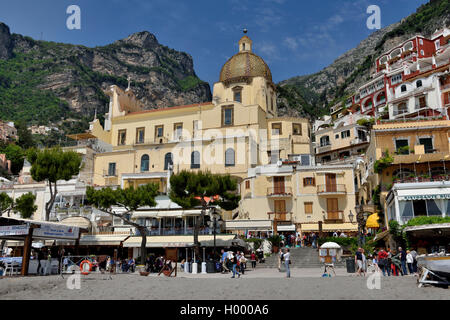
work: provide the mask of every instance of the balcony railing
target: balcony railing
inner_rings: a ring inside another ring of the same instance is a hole
[[[288,196],[288,197],[292,196],[292,188],[290,187],[286,187],[280,186],[282,187],[272,187],[267,189],[267,196],[274,197],[279,197]]]
[[[414,176],[402,178],[398,178],[393,180],[394,185],[395,184],[400,183],[409,183],[428,182],[436,182],[449,181],[450,179],[450,175],[435,175],[431,177]]]
[[[343,223],[344,221],[344,215],[343,211],[329,211],[331,212],[326,212],[325,218],[325,222],[328,223]]]
[[[290,222],[292,221],[292,213],[290,212],[268,212],[269,218],[271,218],[275,221]]]
[[[346,188],[347,187],[343,184],[328,184],[324,185],[318,185],[317,188],[317,193],[320,194],[345,194],[347,193]]]

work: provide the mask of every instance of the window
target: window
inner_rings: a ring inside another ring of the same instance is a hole
[[[272,126],[272,135],[281,135],[282,133],[282,124],[280,123],[273,123]]]
[[[234,123],[234,107],[232,106],[224,106],[222,109],[222,126],[232,126]]]
[[[301,155],[301,166],[309,166],[311,162],[310,161],[310,155]]]
[[[335,137],[335,139],[339,139],[339,134],[336,134]]]
[[[395,75],[391,77],[391,84],[396,84],[402,81],[402,75],[401,73],[396,75]]]
[[[320,138],[320,146],[322,147],[330,145],[330,141],[329,136],[324,136]]]
[[[155,126],[155,137],[159,138],[162,137],[163,137],[164,133],[164,126],[162,125],[158,125],[160,126]]]
[[[344,139],[350,137],[350,130],[345,130],[347,131],[342,131],[341,134],[341,138]]]
[[[436,40],[435,43],[436,50],[440,49],[441,45],[440,47],[440,40]]]
[[[165,155],[164,170],[169,170],[169,165],[173,165],[173,155],[172,153],[168,153]]]
[[[302,135],[302,129],[301,124],[295,123],[293,125],[293,135]]]
[[[422,85],[422,80],[418,80],[416,83],[416,87],[418,88],[422,87],[423,83]]]
[[[140,144],[144,143],[145,135],[145,128],[137,128],[136,131],[136,144]]]
[[[397,154],[409,154],[409,143],[407,139],[397,139],[396,141],[395,139],[396,150]]]
[[[420,145],[424,145],[424,149],[425,153],[433,153],[433,143],[432,138],[419,138],[419,141]]]
[[[421,50],[420,53],[423,57],[425,55],[424,50]]]
[[[419,44],[422,45],[423,45],[423,39],[419,39]]]
[[[401,88],[401,92],[406,92],[407,90],[407,89],[406,85],[402,85]]]
[[[233,88],[233,94],[234,98],[233,100],[237,102],[242,103],[242,87],[237,87]]]
[[[388,62],[388,57],[387,56],[383,56],[379,61],[380,64],[386,64],[387,60]]]
[[[182,136],[183,124],[181,123],[177,123],[175,124],[174,125],[174,140],[179,140]]]
[[[311,202],[305,202],[304,204],[305,214],[313,214],[313,203]]]
[[[401,49],[399,48],[397,49],[396,49],[392,52],[390,56],[391,56],[391,59],[401,55]]]
[[[196,151],[195,151],[191,153],[191,169],[199,169],[200,167],[200,152]]]
[[[426,100],[426,96],[419,96],[421,97],[416,97],[416,109],[419,109],[426,108],[427,105]]]
[[[116,163],[109,163],[108,170],[108,176],[116,176]]]
[[[235,151],[231,148],[230,148],[226,150],[225,155],[225,166],[228,167],[234,167],[235,165]]]
[[[412,50],[413,48],[413,43],[411,42],[409,42],[404,46],[404,50],[407,51]]]
[[[408,110],[406,102],[403,102],[397,105],[397,112],[394,112],[394,116],[397,115],[404,114],[402,113],[407,113]]]
[[[118,137],[118,145],[125,145],[126,143],[126,130],[119,130]]]
[[[311,186],[315,186],[315,178],[313,177],[308,177],[303,179],[303,183],[304,187]]]
[[[250,181],[248,180],[246,181],[245,182],[245,187],[247,190],[250,189]]]
[[[148,155],[146,154],[141,157],[141,172],[145,172],[149,171],[150,159]]]

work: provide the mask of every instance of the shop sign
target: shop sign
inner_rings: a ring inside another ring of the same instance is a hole
[[[29,231],[29,227],[26,225],[13,225],[11,226],[1,226],[0,229],[0,236],[13,236],[28,235]]]
[[[399,199],[402,200],[408,201],[415,200],[446,200],[444,199],[450,200],[450,194],[433,194],[429,195],[418,195],[404,196],[403,199]]]
[[[78,239],[79,232],[79,228],[77,227],[59,226],[42,224],[39,228],[34,230],[33,236],[37,237],[50,238],[75,239]]]

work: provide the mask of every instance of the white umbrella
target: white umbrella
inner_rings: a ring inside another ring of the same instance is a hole
[[[33,242],[32,245],[33,248],[40,249],[44,247],[44,244],[41,242]]]

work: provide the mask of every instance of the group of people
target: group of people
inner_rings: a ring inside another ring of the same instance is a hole
[[[410,250],[405,250],[399,246],[398,250],[393,252],[389,249],[380,248],[379,250],[370,255],[369,259],[370,263],[374,268],[374,271],[378,272],[382,272],[383,276],[397,276],[401,275],[401,276],[417,274],[417,257],[418,253],[414,249]],[[367,270],[368,261],[362,248],[359,247],[355,255],[355,264],[357,267],[357,271],[358,275],[365,275]]]
[[[285,234],[280,234],[281,239],[280,246],[289,248],[290,247],[301,247],[310,246],[314,248],[317,248],[318,237],[314,232],[310,234],[303,234],[303,236],[302,237],[299,233],[293,234],[294,233],[283,235]]]
[[[244,256],[244,252],[238,251],[237,250],[235,254],[233,251],[226,251],[222,249],[221,254],[220,262],[222,267],[222,273],[232,272],[232,278],[238,277],[239,278],[241,274],[244,275],[247,267],[247,263],[248,259]],[[255,252],[252,252],[250,258],[253,270],[256,268],[256,261],[257,257]]]

